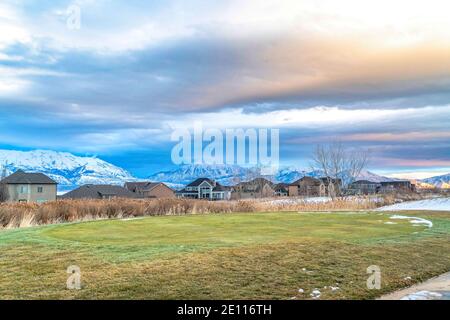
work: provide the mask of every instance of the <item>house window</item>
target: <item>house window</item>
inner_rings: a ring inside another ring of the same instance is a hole
[[[44,187],[40,186],[38,187],[37,188],[37,192],[39,193],[43,193],[43,188]]]
[[[28,186],[24,185],[26,186],[20,186],[19,189],[19,193],[23,194],[28,193]]]

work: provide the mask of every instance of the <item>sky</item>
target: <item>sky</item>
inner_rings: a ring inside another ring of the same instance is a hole
[[[175,127],[192,128],[195,121],[202,121],[205,127],[223,130],[231,128],[271,128],[280,130],[280,162],[286,165],[307,166],[314,145],[340,141],[352,148],[369,149],[371,157],[370,170],[387,175],[426,177],[450,172],[450,35],[449,2],[444,0],[413,1],[301,0],[268,1],[242,0],[217,1],[203,0],[128,1],[100,0],[1,0],[0,8],[0,148],[20,150],[45,149],[70,152],[80,155],[94,155],[123,167],[139,177],[172,167],[171,150],[175,143],[170,138]]]

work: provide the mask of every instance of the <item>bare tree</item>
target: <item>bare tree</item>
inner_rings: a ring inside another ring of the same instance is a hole
[[[368,163],[369,157],[368,151],[364,150],[359,150],[346,148],[343,144],[338,142],[326,145],[317,145],[313,153],[312,160],[312,166],[314,170],[322,171],[326,179],[328,192],[331,197],[340,196],[340,185],[336,184],[337,179],[341,179],[343,183],[348,184],[354,182]]]

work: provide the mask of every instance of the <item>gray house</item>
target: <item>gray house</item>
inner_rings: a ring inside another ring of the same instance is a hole
[[[103,199],[126,198],[138,198],[134,193],[123,187],[115,185],[84,185],[67,193],[61,196],[62,199]]]
[[[350,184],[348,187],[347,193],[353,195],[364,195],[375,194],[379,192],[381,188],[381,183],[374,182],[366,180],[359,180]]]
[[[1,180],[0,184],[2,196],[2,200],[8,202],[30,202],[43,203],[49,201],[55,201],[57,194],[57,182],[56,182],[47,176],[41,173],[27,173],[21,170],[19,170],[14,173]]]
[[[207,178],[199,178],[186,186],[185,188],[177,192],[177,197],[182,198],[202,199],[213,200],[230,200],[231,195],[231,191],[229,187],[223,186],[215,181]]]

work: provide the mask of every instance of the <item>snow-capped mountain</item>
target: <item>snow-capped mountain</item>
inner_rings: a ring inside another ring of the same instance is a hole
[[[450,172],[449,174],[433,177],[421,180],[421,182],[432,185],[438,188],[449,189],[450,189]]]
[[[149,179],[147,180],[167,183],[173,186],[183,186],[188,184],[199,177],[208,177],[214,179],[220,183],[226,185],[232,185],[238,182],[243,178],[248,176],[253,173],[252,169],[244,168],[239,166],[219,165],[180,165],[177,169],[170,171],[165,171],[154,174],[147,178]]]
[[[59,183],[59,190],[70,190],[77,186],[85,184],[122,184],[126,181],[132,181],[137,179],[125,170],[100,159],[93,157],[84,157],[76,156],[70,153],[44,150],[36,150],[26,152],[22,151],[0,150],[0,168],[9,174],[21,169],[28,172],[39,172],[47,175]]]
[[[163,182],[176,186],[182,186],[187,184],[200,177],[208,177],[213,179],[224,185],[232,185],[242,181],[248,181],[258,176],[258,170],[254,168],[246,168],[234,165],[183,165],[171,171],[160,172],[148,177],[149,180]],[[323,173],[319,171],[307,171],[298,169],[294,167],[282,167],[272,176],[265,177],[275,182],[291,183],[305,176],[317,177],[324,177]],[[367,180],[375,182],[388,181],[392,181],[393,179],[377,175],[368,171],[362,171],[357,180]],[[349,180],[345,176],[343,180]]]

